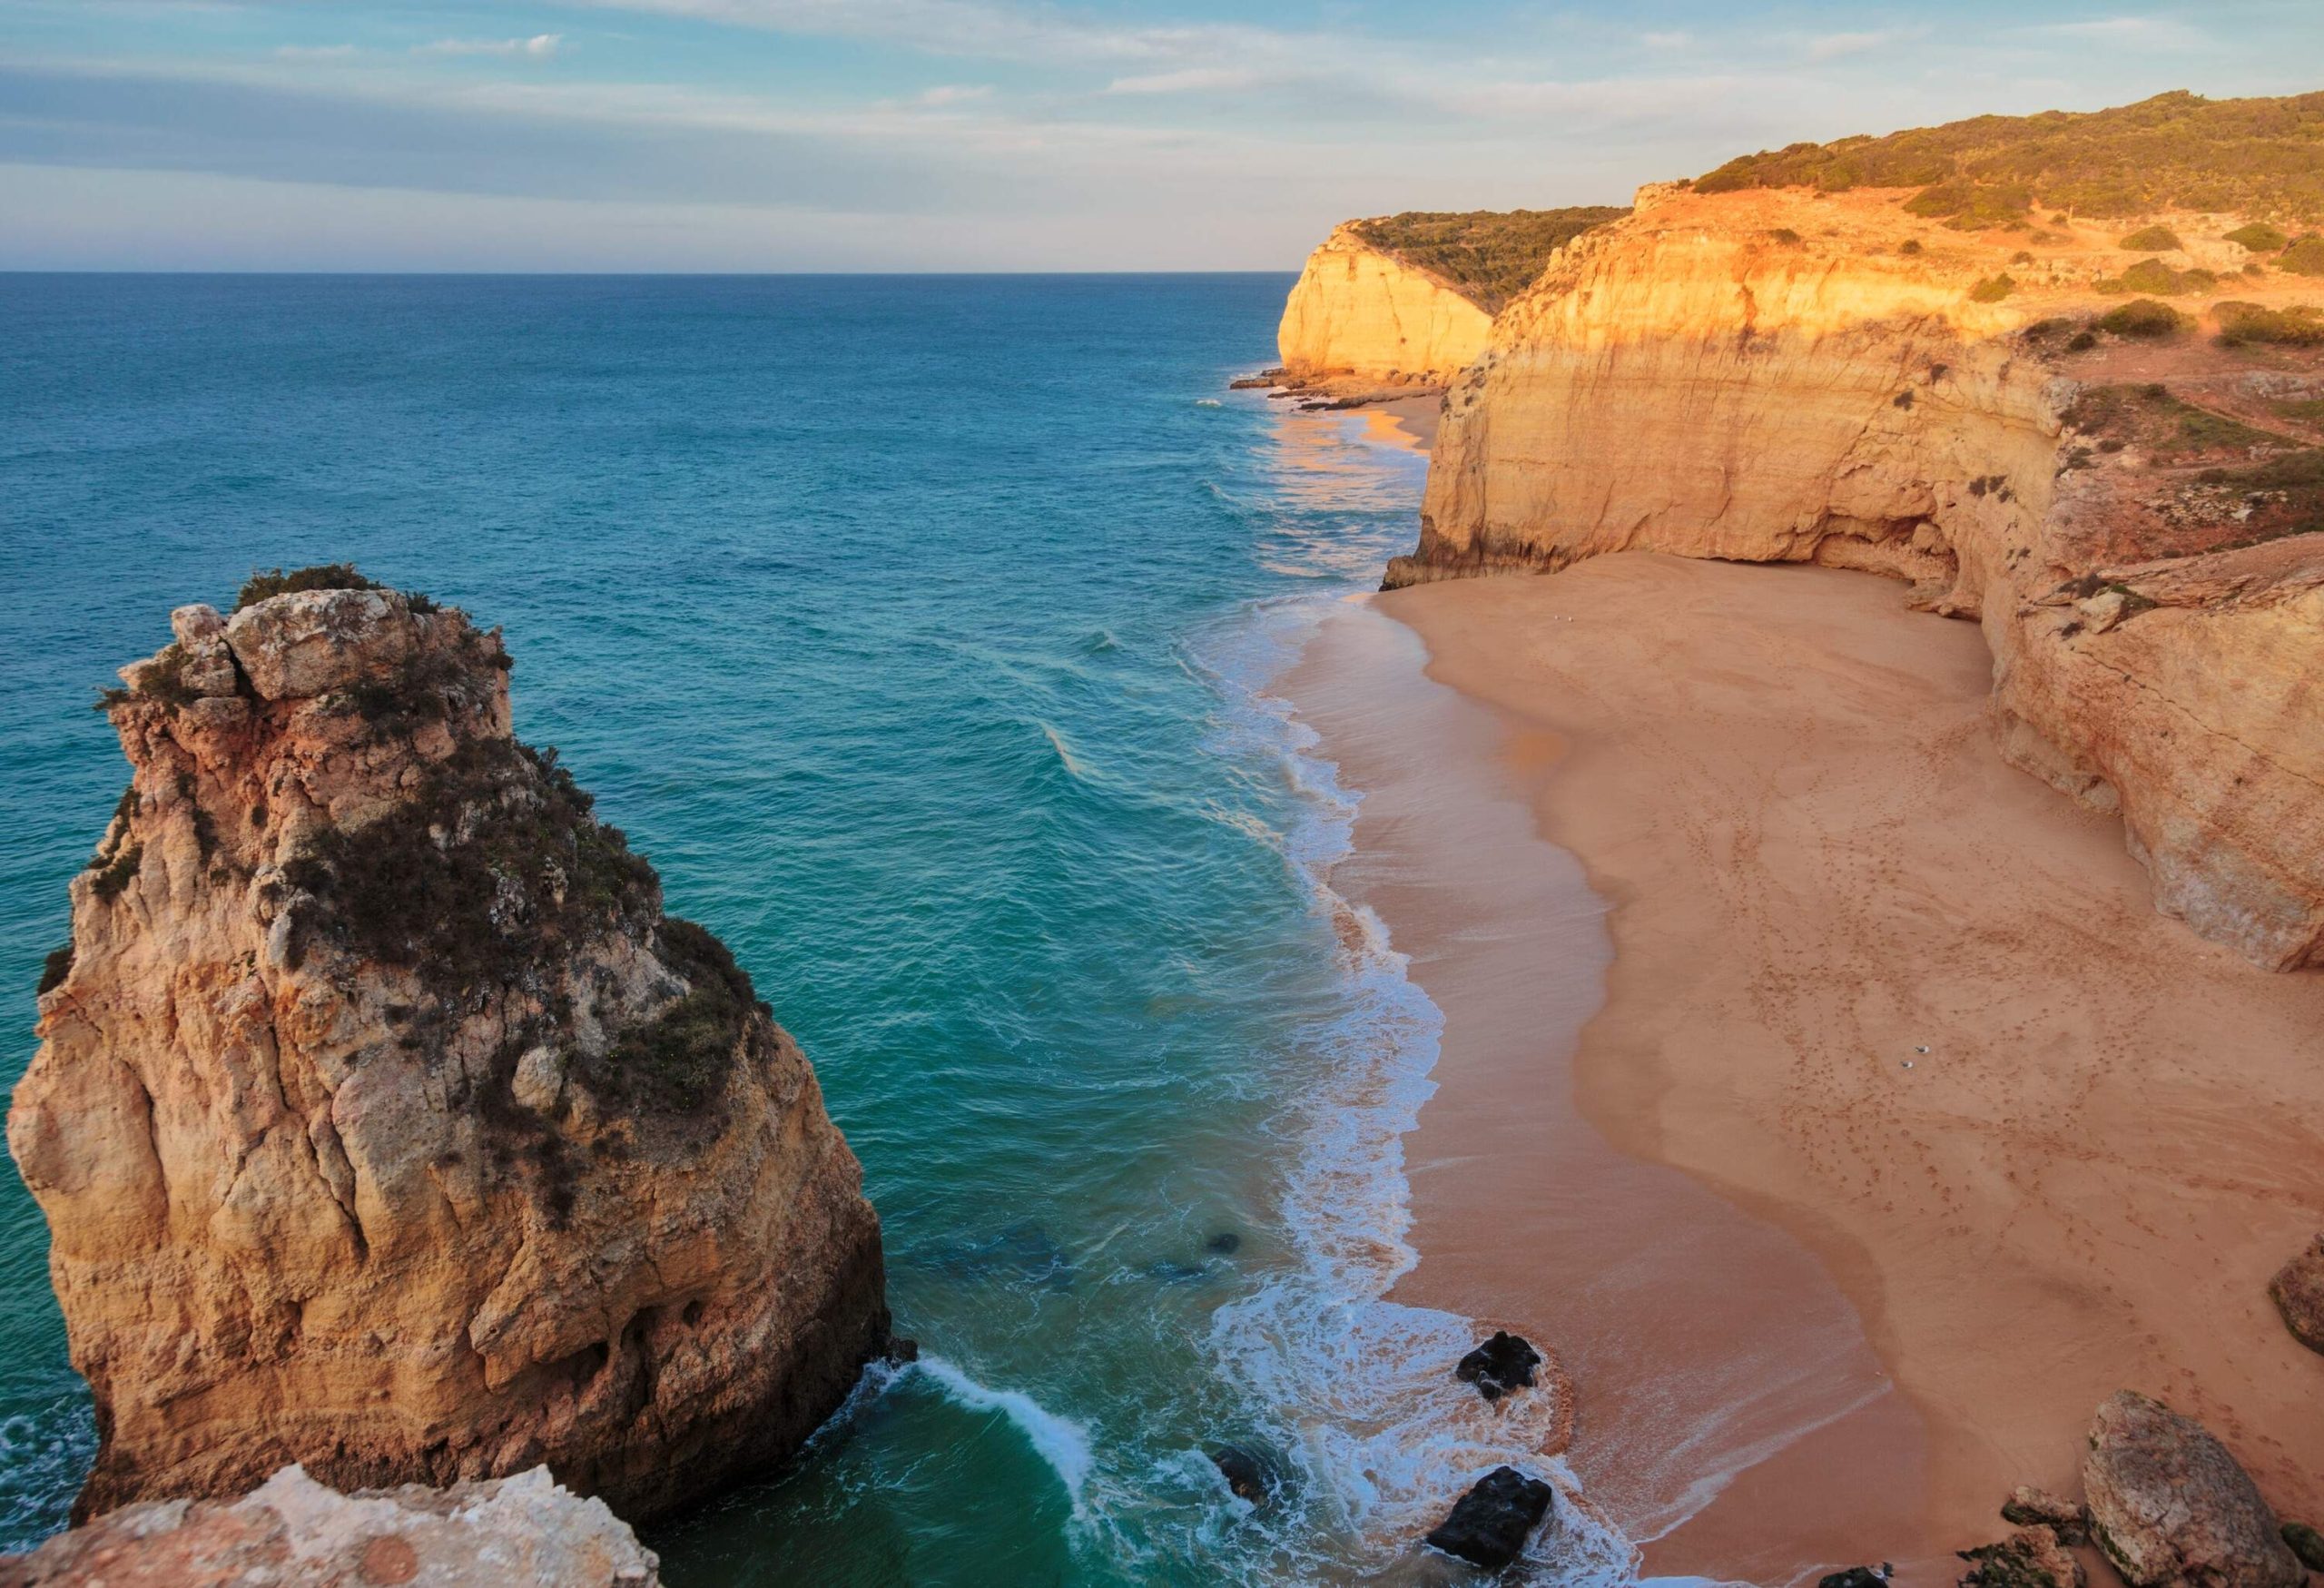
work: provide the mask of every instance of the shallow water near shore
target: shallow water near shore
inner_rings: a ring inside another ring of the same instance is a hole
[[[30,987],[123,773],[92,691],[165,640],[172,605],[231,597],[251,567],[344,558],[507,627],[521,736],[551,745],[663,873],[671,907],[724,935],[812,1058],[884,1219],[897,1323],[927,1354],[901,1373],[873,1372],[798,1467],[648,1532],[673,1584],[1305,1583],[1397,1573],[1400,1548],[1483,1469],[1528,1455],[1548,1429],[1540,1400],[1490,1413],[1448,1370],[1472,1339],[1467,1319],[1382,1299],[1410,1262],[1399,1139],[1428,1091],[1440,1021],[1374,920],[1329,891],[1355,805],[1269,687],[1327,613],[1410,541],[1423,460],[1367,438],[1362,415],[1295,415],[1224,381],[1267,360],[1286,277],[863,279],[12,278],[0,286],[0,570],[17,597],[0,675],[0,771],[14,793],[0,877],[0,983],[19,991],[0,1055],[12,1080],[32,1052]],[[0,1186],[0,1548],[57,1528],[94,1444],[86,1396],[66,1365],[37,1213],[11,1172]],[[1579,1510],[1541,1552],[1544,1579],[1582,1584],[1627,1575],[1630,1547]],[[1258,1450],[1284,1479],[1265,1514],[1230,1498],[1205,1453],[1227,1440]]]

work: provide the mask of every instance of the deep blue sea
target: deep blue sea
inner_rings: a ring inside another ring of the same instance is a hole
[[[90,703],[118,666],[164,644],[172,606],[230,599],[252,567],[342,559],[506,626],[520,736],[553,745],[665,877],[670,907],[723,933],[812,1058],[884,1220],[893,1306],[922,1363],[869,1381],[799,1466],[650,1533],[673,1585],[1340,1583],[1385,1568],[1456,1485],[1537,1435],[1518,1417],[1480,1422],[1443,1368],[1469,1343],[1467,1321],[1379,1302],[1407,1253],[1396,1134],[1426,1090],[1438,1021],[1377,932],[1328,893],[1354,805],[1267,687],[1327,606],[1365,587],[1413,536],[1423,459],[1368,439],[1359,417],[1295,414],[1225,382],[1268,362],[1287,276],[1092,278],[251,278],[0,276],[0,785],[10,791],[0,858],[0,1081],[30,1058],[39,961],[67,934],[66,880],[84,864],[124,777],[118,746]],[[45,1275],[45,1228],[11,1169],[0,1182],[0,1548],[59,1527],[94,1437]],[[1229,1495],[1204,1453],[1227,1438],[1264,1449],[1288,1476],[1288,1498],[1262,1515]]]

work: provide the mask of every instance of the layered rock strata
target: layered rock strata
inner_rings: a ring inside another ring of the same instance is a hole
[[[2097,810],[2118,813],[2162,909],[2266,967],[2324,962],[2324,535],[2307,533],[2299,476],[2280,489],[2265,469],[2324,439],[2299,404],[2270,400],[2233,355],[2186,336],[2146,341],[2099,330],[2122,257],[2112,232],[1974,234],[1914,219],[1895,192],[1768,190],[1708,194],[1661,186],[1642,191],[1632,216],[1574,240],[1494,322],[1487,349],[1449,393],[1414,554],[1391,563],[1387,587],[1496,571],[1550,571],[1618,549],[1862,568],[1911,581],[1918,606],[1981,623],[1995,659],[1992,719],[2004,755]],[[2122,395],[2174,404],[2188,394],[2267,423],[2148,423]],[[2237,217],[2174,218],[2190,248],[2229,263]],[[2270,380],[2304,393],[2324,355],[2269,349]],[[2297,277],[2241,279],[2233,292],[2267,303],[2319,294]]]
[[[642,1518],[788,1455],[841,1401],[886,1336],[880,1227],[807,1062],[714,936],[662,911],[659,881],[555,760],[511,737],[507,652],[456,609],[370,587],[279,594],[225,617],[199,605],[174,612],[175,644],[130,668],[106,705],[133,775],[90,868],[72,883],[73,937],[39,999],[41,1047],[14,1098],[8,1140],[52,1230],[51,1269],[76,1366],[94,1391],[101,1445],[77,1517],[142,1499],[239,1495],[291,1461],[340,1489],[490,1478],[547,1464],[559,1481]]]
[[[466,1482],[440,1490],[414,1486],[339,1494],[291,1465],[249,1494],[234,1501],[150,1501],[124,1506],[24,1556],[0,1558],[0,1588],[207,1588],[261,1584],[282,1588],[379,1588],[411,1583],[435,1588],[657,1588],[658,1560],[599,1500],[577,1498],[538,1468],[510,1478]]]

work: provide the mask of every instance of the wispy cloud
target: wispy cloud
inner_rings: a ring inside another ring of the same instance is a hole
[[[556,54],[562,46],[563,34],[545,33],[527,37],[499,39],[472,39],[447,38],[414,47],[415,54],[440,56],[489,56],[546,58]]]
[[[1112,94],[1166,94],[1245,90],[1268,80],[1269,74],[1256,68],[1219,65],[1185,67],[1165,72],[1116,77],[1107,85],[1106,92]]]
[[[993,92],[991,84],[940,84],[930,88],[914,97],[913,103],[923,106],[937,108],[965,104],[990,98]]]
[[[1878,30],[1835,32],[1812,37],[1807,42],[1804,52],[1807,59],[1814,63],[1827,63],[1878,51],[1915,35],[1910,29]]]
[[[1639,43],[1649,50],[1671,51],[1686,49],[1694,43],[1693,35],[1683,31],[1650,31],[1639,35]]]
[[[2213,46],[2211,35],[2188,23],[2171,17],[2127,15],[2083,21],[2034,25],[2014,30],[2023,35],[2087,41],[2144,52],[2163,53]]]
[[[359,53],[357,46],[350,43],[326,45],[279,45],[272,53],[275,58],[287,61],[338,61],[351,58]]]

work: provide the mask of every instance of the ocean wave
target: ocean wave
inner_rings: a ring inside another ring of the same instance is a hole
[[[995,1389],[980,1382],[955,1365],[940,1356],[924,1356],[901,1371],[933,1383],[952,1403],[970,1411],[997,1413],[1005,1417],[1056,1475],[1071,1501],[1077,1519],[1085,1515],[1082,1494],[1096,1461],[1088,1434],[1080,1424],[1046,1410],[1029,1396],[1019,1391]]]
[[[1467,1317],[1386,1300],[1396,1281],[1417,1264],[1403,1142],[1430,1095],[1443,1015],[1413,980],[1381,917],[1333,886],[1333,868],[1351,853],[1361,794],[1344,788],[1315,735],[1271,688],[1303,652],[1336,599],[1292,596],[1254,605],[1241,626],[1216,635],[1189,658],[1226,700],[1214,746],[1232,755],[1270,757],[1297,814],[1279,840],[1318,915],[1332,926],[1343,990],[1341,1012],[1304,1035],[1320,1064],[1317,1079],[1279,1127],[1290,1148],[1279,1212],[1297,1261],[1214,1314],[1211,1347],[1223,1373],[1271,1412],[1303,1481],[1304,1503],[1268,1529],[1299,1579],[1330,1579],[1348,1569],[1314,1540],[1337,1534],[1366,1572],[1389,1568],[1476,1477],[1502,1464],[1535,1473],[1559,1490],[1558,1522],[1539,1531],[1529,1555],[1535,1580],[1571,1588],[1605,1588],[1634,1579],[1639,1552],[1589,1501],[1572,1470],[1553,1455],[1571,1410],[1561,1383],[1489,1404],[1451,1371],[1482,1330]]]

